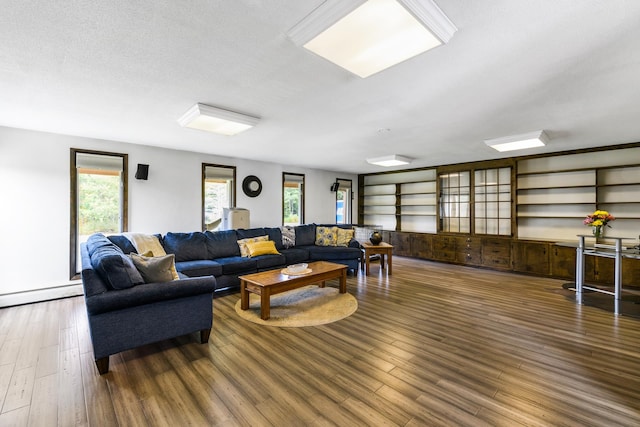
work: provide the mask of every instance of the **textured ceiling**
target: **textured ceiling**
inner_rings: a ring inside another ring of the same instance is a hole
[[[546,148],[519,152],[529,154],[640,141],[640,0],[435,0],[459,30],[449,43],[364,80],[291,43],[285,33],[323,0],[123,1],[88,1],[0,0],[0,125],[354,173],[388,170],[367,164],[365,158],[397,154],[416,158],[411,167],[427,166],[506,157],[485,146],[484,139],[545,129],[552,140]],[[180,127],[176,120],[196,102],[225,107],[263,118],[255,128],[236,136],[226,137]]]

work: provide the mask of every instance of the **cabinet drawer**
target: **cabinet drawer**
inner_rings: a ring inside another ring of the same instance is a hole
[[[510,256],[491,255],[487,255],[483,253],[482,260],[482,264],[489,267],[504,268],[510,268]]]
[[[456,262],[464,264],[475,265],[481,265],[481,250],[464,250],[456,253]]]

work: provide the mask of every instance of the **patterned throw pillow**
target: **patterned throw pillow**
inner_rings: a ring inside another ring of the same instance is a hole
[[[295,227],[285,226],[280,227],[280,228],[282,236],[282,241],[283,245],[285,248],[289,248],[295,246]]]
[[[347,247],[352,239],[353,239],[355,231],[352,229],[346,229],[338,228],[337,231],[337,241],[336,245],[339,246]]]
[[[249,251],[246,244],[252,242],[267,241],[269,236],[266,235],[250,238],[241,239],[237,241],[240,251],[240,255],[243,257],[249,257],[250,255]]]
[[[318,246],[336,246],[337,242],[337,233],[338,227],[331,227],[317,226],[316,229],[316,237],[315,244]]]

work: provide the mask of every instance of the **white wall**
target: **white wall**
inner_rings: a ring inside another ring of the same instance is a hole
[[[337,177],[353,179],[353,186],[357,188],[357,176],[347,174],[189,152],[163,149],[139,145],[0,127],[0,272],[0,306],[7,304],[12,294],[78,284],[69,280],[70,190],[70,148],[97,150],[129,154],[129,231],[159,233],[201,230],[201,166],[202,162],[236,166],[237,186],[237,206],[251,210],[251,227],[280,226],[282,218],[281,196],[282,172],[304,173],[306,185],[305,223],[335,223],[335,193],[330,192],[330,187]],[[242,179],[248,175],[257,175],[263,183],[263,192],[256,199],[245,196],[241,188]],[[136,180],[134,174],[138,163],[150,164],[148,181]],[[352,210],[355,219],[357,211],[357,197]]]

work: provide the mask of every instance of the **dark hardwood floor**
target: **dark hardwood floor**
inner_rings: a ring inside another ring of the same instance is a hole
[[[599,308],[576,304],[561,281],[394,257],[394,276],[379,275],[379,266],[372,266],[372,276],[348,277],[348,291],[358,299],[359,307],[353,316],[329,325],[304,328],[269,328],[241,320],[233,310],[239,294],[214,299],[214,323],[209,345],[198,344],[197,333],[111,356],[111,372],[101,377],[95,368],[82,297],[0,309],[0,426],[176,426],[180,425],[249,426],[358,425],[453,426],[636,426],[640,425],[640,319],[615,315]]]

